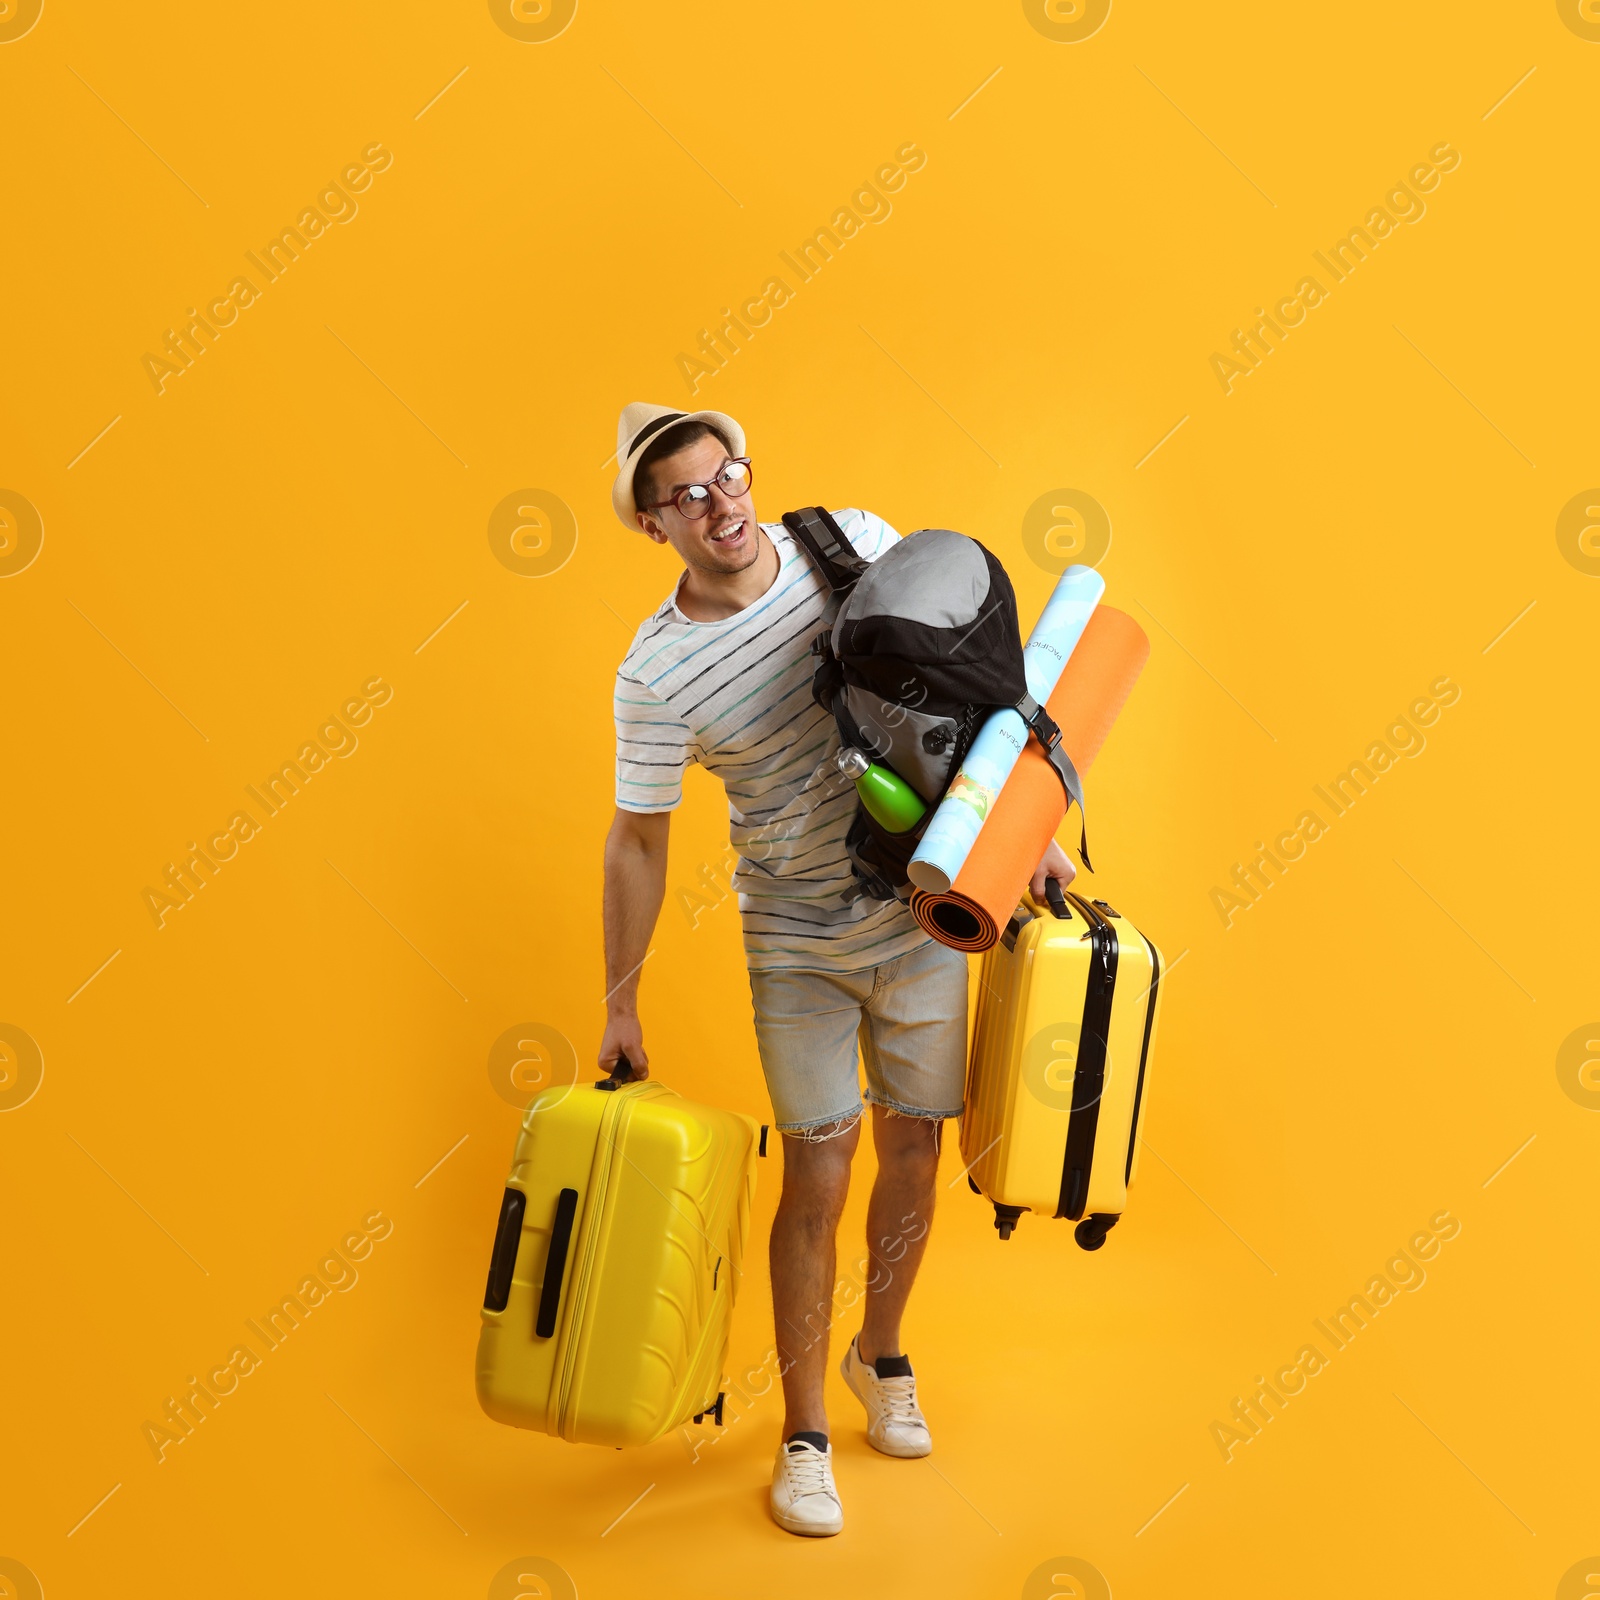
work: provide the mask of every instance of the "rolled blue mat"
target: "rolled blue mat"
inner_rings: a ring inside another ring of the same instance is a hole
[[[947,893],[962,868],[988,814],[1017,761],[1029,734],[1021,714],[1008,709],[993,713],[985,723],[930,821],[909,866],[910,881],[930,893]],[[1106,585],[1092,567],[1077,564],[1066,568],[1023,649],[1028,692],[1041,706],[1048,700]]]

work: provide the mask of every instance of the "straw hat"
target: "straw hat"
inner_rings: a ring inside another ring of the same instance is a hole
[[[708,410],[685,413],[672,408],[643,402],[632,402],[624,407],[619,417],[617,451],[619,470],[612,491],[613,507],[626,526],[637,529],[634,489],[634,474],[639,458],[652,442],[670,427],[685,421],[702,421],[712,426],[724,437],[733,456],[744,456],[745,436],[740,424],[726,414]]]

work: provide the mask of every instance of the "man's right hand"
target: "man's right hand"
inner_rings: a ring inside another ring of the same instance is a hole
[[[632,1081],[638,1081],[648,1078],[648,1056],[643,1043],[642,1030],[638,1017],[632,1014],[613,1016],[608,1019],[598,1054],[598,1063],[603,1073],[610,1074],[620,1056],[625,1056],[633,1068]]]

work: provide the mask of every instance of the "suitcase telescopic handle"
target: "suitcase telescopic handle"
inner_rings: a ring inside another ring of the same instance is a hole
[[[535,1336],[544,1339],[552,1337],[555,1332],[565,1266],[569,1251],[578,1198],[576,1189],[564,1188],[559,1192],[535,1326]]]

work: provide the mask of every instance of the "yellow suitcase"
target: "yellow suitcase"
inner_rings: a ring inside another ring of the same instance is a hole
[[[476,1366],[478,1401],[492,1419],[574,1441],[617,1446],[646,1444],[709,1411],[721,1422],[721,1383],[753,1198],[757,1126],[749,1117],[693,1103],[654,1080],[624,1084],[625,1064],[608,1081],[547,1090],[533,1101],[524,1117],[492,1251]]]
[[[1155,944],[1106,903],[1066,893],[1051,879],[1046,907],[1028,897],[982,962],[960,1145],[973,1190],[993,1201],[998,1235],[1007,1239],[1024,1211],[1075,1221],[1075,1238],[1084,1249],[1098,1249],[1123,1212],[1137,1167],[1139,1121],[1144,1108],[1158,1003],[1161,956]]]

